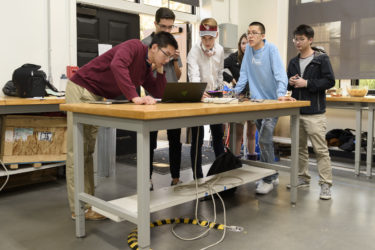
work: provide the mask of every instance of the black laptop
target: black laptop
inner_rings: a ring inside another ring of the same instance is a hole
[[[164,102],[168,103],[183,102],[200,102],[204,92],[206,88],[207,83],[205,82],[174,82],[172,83],[167,83],[164,92],[163,96],[161,101]]]

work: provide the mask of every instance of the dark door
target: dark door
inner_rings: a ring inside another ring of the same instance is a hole
[[[89,6],[77,5],[77,63],[80,68],[98,55],[98,44],[109,44],[115,46],[129,39],[139,39],[140,32],[139,15],[132,14],[103,9]],[[116,155],[119,155],[136,152],[136,133],[122,130],[116,130]]]
[[[139,20],[139,16],[134,14],[125,13],[93,7],[78,5],[77,8],[77,63],[80,68],[82,66],[98,55],[98,44],[109,44],[115,46],[129,39],[139,39],[140,29]]]

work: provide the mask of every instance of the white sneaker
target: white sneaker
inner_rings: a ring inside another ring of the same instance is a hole
[[[279,184],[279,178],[277,177],[276,179],[272,181],[272,183],[275,187],[276,186]]]
[[[279,184],[279,179],[277,176],[277,179],[273,180],[272,179],[272,183],[275,187],[276,186]],[[261,182],[263,182],[262,178],[261,180],[257,181],[256,181],[255,185],[256,183],[256,187],[258,187]]]
[[[256,190],[256,193],[259,194],[266,194],[273,190],[274,186],[274,184],[272,183],[267,183],[262,180],[261,179],[258,183]]]
[[[330,200],[331,198],[331,192],[329,184],[325,183],[324,182],[321,186],[320,199],[325,200]]]

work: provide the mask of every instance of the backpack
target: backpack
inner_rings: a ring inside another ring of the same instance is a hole
[[[226,147],[226,152],[223,153],[216,158],[209,170],[207,174],[207,176],[208,176],[228,171],[234,169],[242,167],[242,163],[240,159],[238,158]]]
[[[355,130],[346,128],[348,129],[334,129],[327,132],[326,137],[327,145],[330,146],[337,146],[341,149],[348,152],[351,152],[355,150],[355,134],[352,134],[356,131]],[[362,146],[365,150],[366,149],[367,145],[367,132],[362,132],[361,135],[361,148]]]
[[[33,64],[25,64],[13,71],[12,80],[17,91],[17,96],[25,98],[28,97],[44,97],[46,94],[46,88],[47,86],[53,90],[58,91],[47,81],[47,77],[44,71],[40,70],[41,66]]]
[[[4,86],[2,90],[5,95],[10,96],[17,96],[17,90],[12,81],[8,81]]]

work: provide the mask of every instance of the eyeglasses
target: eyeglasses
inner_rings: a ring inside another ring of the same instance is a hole
[[[169,58],[169,60],[175,59],[172,57],[174,56],[168,55],[168,53],[163,50],[159,47],[159,50],[163,52],[161,53],[163,53],[165,57]]]
[[[162,29],[167,30],[171,30],[177,26],[174,25],[168,26],[166,25],[160,24],[156,24]]]
[[[293,41],[293,43],[302,43],[306,41],[306,39],[304,38],[294,38]]]
[[[250,36],[254,36],[259,35],[264,33],[251,32],[247,32],[247,35]]]

